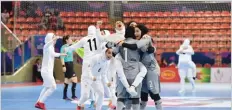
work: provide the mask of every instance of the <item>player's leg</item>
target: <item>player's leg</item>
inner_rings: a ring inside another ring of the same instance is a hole
[[[44,80],[43,86],[45,86],[43,90],[42,90],[39,98],[36,104],[35,105],[36,108],[44,109],[46,108],[44,102],[46,101],[47,97],[48,97],[55,91],[56,87],[56,83],[54,77],[51,75],[52,76],[48,75],[42,75],[42,76]]]
[[[195,92],[196,91],[195,86],[195,80],[194,82],[192,74],[192,70],[193,69],[189,68],[187,70],[187,77],[192,86],[192,92]]]
[[[81,110],[82,107],[81,106],[88,100],[91,87],[92,81],[90,78],[83,78],[82,76],[81,81],[81,94],[80,99],[77,105],[77,110]]]
[[[97,80],[92,83],[92,87],[94,90],[97,96],[96,103],[96,110],[101,110],[104,99],[104,88],[102,84],[101,80]]]
[[[63,97],[64,100],[70,100],[67,96],[67,92],[68,86],[70,82],[68,78],[65,78],[64,80],[64,84]]]
[[[196,77],[197,71],[196,64],[192,61],[188,63],[190,64],[189,65],[192,70],[192,73],[193,77]]]
[[[142,90],[141,94],[141,98],[139,99],[141,99],[140,106],[140,110],[145,110],[147,104],[148,98],[148,93],[147,92],[143,92]]]
[[[90,93],[89,95],[91,96],[89,96],[91,104],[90,102],[90,104],[89,108],[94,108],[96,98],[95,93],[92,87],[91,86]]]
[[[181,93],[185,92],[185,81],[186,73],[185,69],[181,68],[178,69],[180,78],[181,90],[180,88],[179,93]]]
[[[159,73],[157,72],[160,72],[159,67],[154,70],[148,70],[147,77],[146,76],[147,81],[147,85],[149,92],[150,96],[153,100],[155,104],[156,108],[156,110],[162,110],[162,101],[159,94],[161,90],[160,83]]]
[[[126,99],[124,98],[118,98],[117,101],[117,105],[116,110],[127,110],[122,108],[126,107],[125,106],[125,103]]]
[[[74,75],[71,79],[72,85],[71,89],[72,95],[72,99],[74,100],[78,99],[77,98],[75,94],[76,90],[76,86],[77,82],[78,81],[75,73],[72,75]]]

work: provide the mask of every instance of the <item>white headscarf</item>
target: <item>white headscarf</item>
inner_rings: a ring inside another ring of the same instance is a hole
[[[96,35],[96,27],[92,25],[88,27],[88,36],[91,37],[95,37]]]
[[[52,41],[53,37],[55,34],[53,33],[48,33],[45,38],[45,44],[51,41]]]
[[[190,40],[189,39],[185,39],[182,45],[185,46],[189,46],[190,44]]]

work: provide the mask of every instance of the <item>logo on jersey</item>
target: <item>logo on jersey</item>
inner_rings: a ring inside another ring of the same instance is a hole
[[[101,70],[101,68],[99,68],[98,71],[99,73]]]
[[[168,70],[167,70],[163,71],[163,73],[161,75],[162,78],[165,79],[174,79],[175,77],[175,72]]]

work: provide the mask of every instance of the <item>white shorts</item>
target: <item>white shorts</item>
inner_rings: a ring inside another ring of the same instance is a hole
[[[52,87],[56,85],[56,84],[53,74],[52,74],[41,72],[41,75],[43,79],[43,86],[48,87]]]
[[[180,68],[178,69],[179,75],[182,79],[183,78],[189,77],[193,77],[192,68]]]

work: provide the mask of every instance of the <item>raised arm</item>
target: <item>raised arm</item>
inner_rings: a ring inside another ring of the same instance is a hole
[[[71,51],[75,51],[73,50],[83,47],[84,44],[86,40],[85,36],[84,38],[81,39],[81,40],[70,46],[65,48],[65,52]]]
[[[194,54],[194,51],[192,47],[190,46],[188,46],[188,49],[183,50],[183,54],[184,53],[192,55]]]

